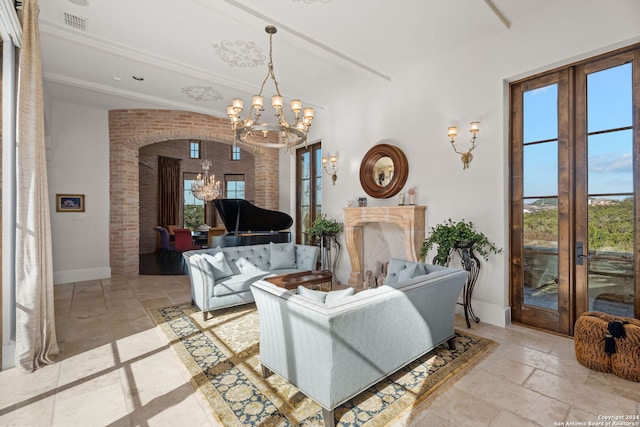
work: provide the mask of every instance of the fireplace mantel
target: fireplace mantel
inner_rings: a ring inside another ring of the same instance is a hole
[[[344,208],[345,220],[345,240],[351,263],[351,274],[349,280],[349,286],[360,288],[363,282],[363,274],[362,276],[364,250],[363,245],[363,226],[369,223],[389,223],[398,225],[403,232],[406,260],[417,261],[420,253],[420,249],[425,236],[425,222],[426,206],[409,205],[404,206],[355,207]]]

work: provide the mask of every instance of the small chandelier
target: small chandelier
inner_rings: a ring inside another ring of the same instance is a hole
[[[272,55],[273,46],[272,39],[277,30],[275,26],[269,25],[264,29],[269,35],[269,55],[268,72],[262,83],[259,93],[252,98],[252,106],[246,118],[241,119],[240,114],[243,109],[243,100],[235,97],[227,108],[227,114],[238,141],[258,149],[262,147],[291,149],[306,142],[309,129],[314,113],[313,108],[302,108],[302,101],[295,99],[291,101],[291,108],[296,120],[291,124],[287,119],[283,110],[283,99],[274,73]],[[269,78],[274,82],[276,94],[272,96],[271,104],[275,112],[275,122],[266,122],[261,118],[261,114],[264,110],[264,99],[262,95],[265,84]]]
[[[215,175],[209,175],[209,169],[212,164],[212,161],[206,159],[206,145],[205,147],[205,157],[201,162],[201,166],[204,174],[198,174],[195,180],[192,181],[191,186],[191,192],[196,199],[204,201],[210,201],[218,197],[220,193],[220,181],[215,181]]]

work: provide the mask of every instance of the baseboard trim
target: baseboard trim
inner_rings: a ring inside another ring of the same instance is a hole
[[[111,278],[111,267],[100,267],[98,268],[89,269],[71,270],[54,272],[54,284],[63,284],[84,281]]]

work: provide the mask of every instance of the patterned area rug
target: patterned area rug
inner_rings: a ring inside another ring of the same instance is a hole
[[[221,422],[226,426],[323,426],[321,407],[275,373],[265,380],[260,376],[259,353],[259,318],[254,304],[217,311],[214,317],[205,322],[201,312],[189,304],[184,304],[149,310],[149,314],[167,337],[173,349],[192,375],[192,382],[206,397]],[[336,426],[384,426],[404,415],[453,377],[461,373],[481,359],[496,343],[490,340],[456,330],[456,349],[451,351],[445,343],[335,409]]]

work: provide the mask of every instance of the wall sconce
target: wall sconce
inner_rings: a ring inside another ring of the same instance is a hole
[[[331,175],[332,183],[334,186],[337,179],[337,173],[336,175],[337,169],[336,165],[337,161],[337,156],[333,155],[332,157],[331,155],[327,161],[327,158],[325,157],[322,158],[322,164],[325,171],[330,177]],[[328,163],[332,163],[330,167],[329,168]]]
[[[464,151],[460,151],[456,148],[455,143],[455,138],[457,135],[457,127],[453,126],[448,128],[448,135],[450,139],[451,146],[454,152],[461,155],[461,160],[463,163],[463,169],[467,169],[473,157],[471,153],[475,148],[475,142],[477,138],[477,134],[479,131],[479,126],[480,122],[475,121],[470,123],[470,131],[473,135],[470,142],[471,146],[468,150]]]

